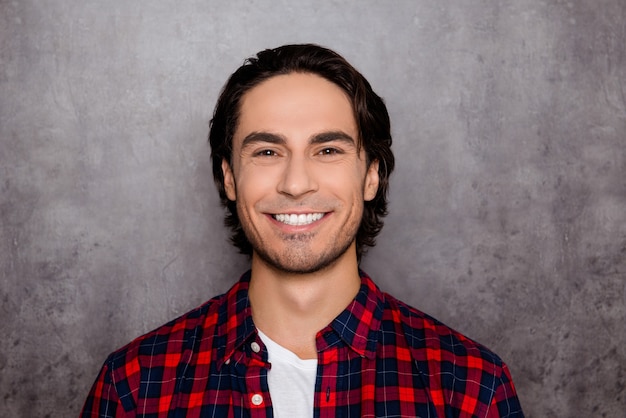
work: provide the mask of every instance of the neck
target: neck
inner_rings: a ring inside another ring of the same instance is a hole
[[[296,274],[280,271],[264,262],[254,253],[252,259],[252,273],[249,291],[253,319],[256,325],[260,329],[271,339],[304,359],[317,358],[317,352],[315,340],[317,332],[325,327],[350,304],[360,289],[360,280],[355,252],[353,247],[330,266],[320,271],[304,274]]]

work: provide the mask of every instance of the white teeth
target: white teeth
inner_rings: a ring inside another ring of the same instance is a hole
[[[325,215],[322,213],[313,213],[309,214],[277,214],[273,216],[276,220],[282,223],[289,225],[297,226],[306,225],[310,224],[322,218]]]

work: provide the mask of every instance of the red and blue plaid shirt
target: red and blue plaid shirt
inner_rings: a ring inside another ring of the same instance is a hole
[[[497,355],[432,318],[380,291],[370,278],[362,272],[362,285],[353,302],[329,325],[317,334],[318,366],[313,417],[524,417],[507,367]],[[139,338],[109,356],[88,396],[81,417],[273,417],[273,412],[267,375],[271,367],[267,360],[267,351],[254,326],[248,296],[249,272],[225,294],[215,298],[187,314]]]

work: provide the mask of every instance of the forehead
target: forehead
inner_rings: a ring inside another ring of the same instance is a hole
[[[235,132],[235,140],[252,132],[265,131],[279,133],[283,130],[289,131],[300,130],[345,130],[357,140],[357,130],[353,107],[348,96],[340,87],[318,75],[307,73],[290,73],[290,74],[274,76],[254,87],[244,94],[241,101],[237,128]]]

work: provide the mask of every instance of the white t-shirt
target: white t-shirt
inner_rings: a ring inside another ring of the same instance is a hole
[[[268,373],[268,383],[273,406],[273,410],[275,418],[313,417],[315,386],[318,359],[301,359],[294,353],[279,345],[258,330],[260,338],[266,346],[268,351],[268,360],[271,364],[271,368]]]

